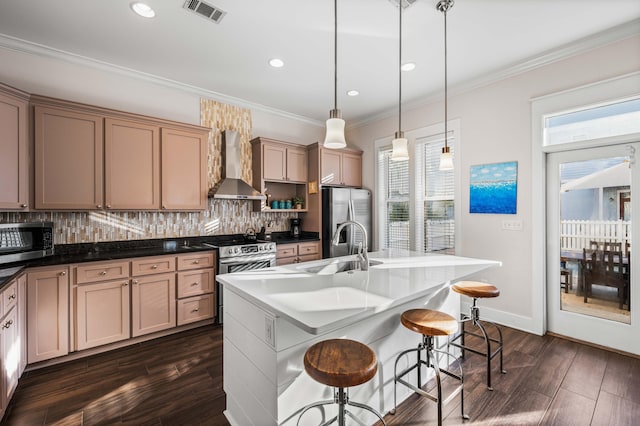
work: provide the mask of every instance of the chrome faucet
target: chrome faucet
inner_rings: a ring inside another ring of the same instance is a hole
[[[356,221],[349,220],[340,224],[337,229],[332,239],[332,246],[337,245],[339,238],[340,233],[345,226],[352,225],[358,227],[362,231],[363,237],[363,242],[359,244],[358,250],[358,254],[360,258],[361,271],[367,271],[369,267],[368,253],[368,248],[367,243],[368,239],[366,230],[362,224]]]

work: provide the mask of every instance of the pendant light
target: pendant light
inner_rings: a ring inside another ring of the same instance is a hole
[[[445,86],[445,99],[444,104],[445,108],[445,138],[440,159],[440,163],[439,170],[452,170],[454,167],[451,153],[447,143],[448,135],[448,99],[447,88],[448,84],[447,77],[447,11],[453,6],[454,2],[453,0],[442,0],[437,3],[436,8],[444,14],[444,64]]]
[[[391,160],[396,161],[409,160],[408,146],[407,148],[408,142],[406,138],[404,138],[404,133],[401,129],[401,119],[402,87],[402,11],[403,13],[402,1],[398,1],[399,13],[399,59],[398,63],[399,83],[399,99],[398,130],[395,134],[395,138],[392,142],[392,148]]]
[[[345,126],[345,122],[341,117],[341,112],[337,107],[337,0],[334,0],[334,108],[330,112],[330,117],[326,122],[326,133],[325,140],[323,145],[325,148],[338,149],[346,147],[346,143],[344,131]]]

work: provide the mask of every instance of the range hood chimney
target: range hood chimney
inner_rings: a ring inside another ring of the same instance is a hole
[[[222,132],[221,145],[221,152],[222,168],[221,179],[214,187],[209,190],[209,197],[216,199],[234,199],[257,200],[267,200],[265,196],[241,179],[241,145],[240,136],[237,131],[227,130]]]

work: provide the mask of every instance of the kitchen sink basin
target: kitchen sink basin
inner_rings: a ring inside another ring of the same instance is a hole
[[[318,265],[308,266],[300,266],[298,269],[311,274],[327,275],[336,273],[356,270],[360,270],[360,260],[334,260],[329,262]],[[382,261],[373,260],[369,260],[369,266],[373,266],[382,264]]]

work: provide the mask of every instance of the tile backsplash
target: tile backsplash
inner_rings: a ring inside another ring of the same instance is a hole
[[[0,223],[31,222],[50,221],[54,223],[54,244],[67,244],[180,237],[233,234],[244,234],[248,228],[253,228],[257,232],[270,221],[272,232],[285,231],[289,229],[289,219],[299,215],[294,212],[289,213],[253,212],[252,201],[240,200],[226,200],[208,199],[209,210],[198,212],[112,212],[102,211],[80,212],[0,212]]]

